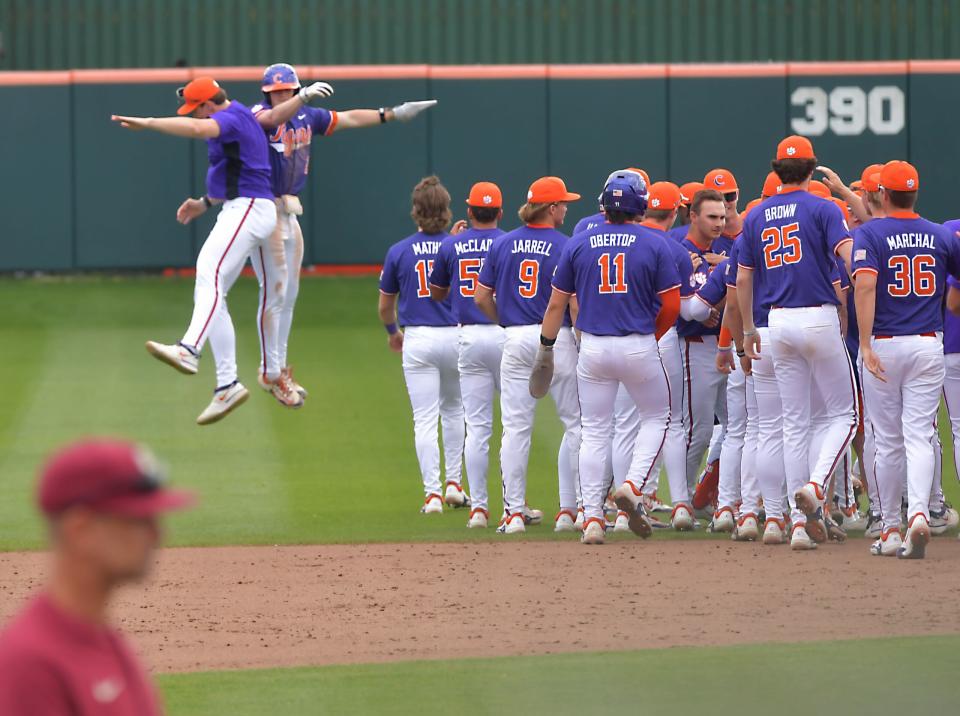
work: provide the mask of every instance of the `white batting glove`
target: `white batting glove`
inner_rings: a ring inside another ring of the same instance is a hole
[[[306,87],[301,87],[298,93],[298,97],[302,100],[304,104],[308,104],[312,100],[319,97],[325,98],[334,95],[334,88],[329,84],[325,82],[316,82]]]
[[[417,101],[405,102],[392,108],[396,121],[406,122],[411,120],[424,111],[436,105],[438,100],[425,100],[423,101]]]
[[[554,371],[554,357],[553,346],[548,346],[540,345],[528,383],[529,392],[532,397],[539,399],[546,396],[552,383]]]

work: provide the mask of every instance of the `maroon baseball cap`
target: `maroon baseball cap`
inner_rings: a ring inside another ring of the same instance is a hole
[[[139,445],[125,441],[95,438],[81,441],[65,447],[53,455],[44,467],[39,483],[38,500],[42,512],[49,516],[56,516],[72,506],[83,505],[100,512],[132,517],[147,517],[187,507],[195,501],[192,493],[166,488],[166,477],[157,460],[149,450]]]

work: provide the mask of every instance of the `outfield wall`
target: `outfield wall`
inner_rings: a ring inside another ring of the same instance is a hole
[[[417,121],[316,137],[309,182],[303,198],[307,264],[377,264],[389,245],[413,229],[408,217],[410,188],[425,174],[437,172],[451,191],[458,218],[470,184],[479,178],[498,182],[504,191],[506,226],[513,227],[530,180],[554,173],[587,198],[571,209],[571,220],[593,212],[595,197],[608,171],[627,165],[642,166],[656,179],[690,182],[717,165],[733,170],[742,187],[742,204],[758,194],[777,140],[794,131],[812,137],[819,157],[849,181],[868,163],[902,157],[916,164],[921,174],[921,212],[939,221],[960,215],[953,199],[960,145],[954,130],[954,110],[960,107],[960,61],[912,61],[908,62],[673,65],[351,66],[299,68],[303,79],[323,78],[336,85],[330,108],[372,107],[434,96],[441,103]],[[4,252],[0,252],[0,271],[158,268],[190,266],[212,221],[213,211],[192,227],[178,226],[173,215],[183,197],[202,195],[206,153],[203,144],[146,132],[130,133],[109,122],[110,114],[171,115],[177,104],[173,90],[198,74],[215,74],[234,98],[251,105],[259,99],[260,67],[156,70],[101,70],[0,73],[0,131],[3,135]]]

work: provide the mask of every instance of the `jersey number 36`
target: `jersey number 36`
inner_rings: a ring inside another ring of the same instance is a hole
[[[921,254],[911,257],[904,255],[892,255],[888,261],[888,268],[893,271],[893,281],[887,285],[888,294],[894,297],[905,297],[912,294],[921,297],[926,297],[934,295],[936,291],[936,275],[932,270],[936,265],[936,259],[930,254]]]

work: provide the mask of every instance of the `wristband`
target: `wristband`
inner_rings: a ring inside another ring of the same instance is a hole
[[[553,347],[556,342],[556,338],[552,339],[548,339],[541,334],[540,338],[540,342],[542,346],[547,347]]]
[[[755,330],[744,330],[742,334],[746,337],[757,335],[757,330],[753,329]]]
[[[392,336],[398,332],[398,327],[396,323],[392,323],[388,324],[385,324],[384,327],[387,333]]]
[[[729,346],[718,346],[717,351],[720,352],[730,352],[732,349],[732,347],[728,345]]]
[[[204,204],[207,209],[211,208],[212,204],[212,203],[207,195],[203,195],[201,198]]]
[[[387,122],[385,112],[386,111],[384,107],[380,107],[378,111],[381,125],[382,124]]]
[[[744,350],[739,350],[739,348],[736,352],[736,353],[739,358],[743,358],[747,355],[746,354]]]

